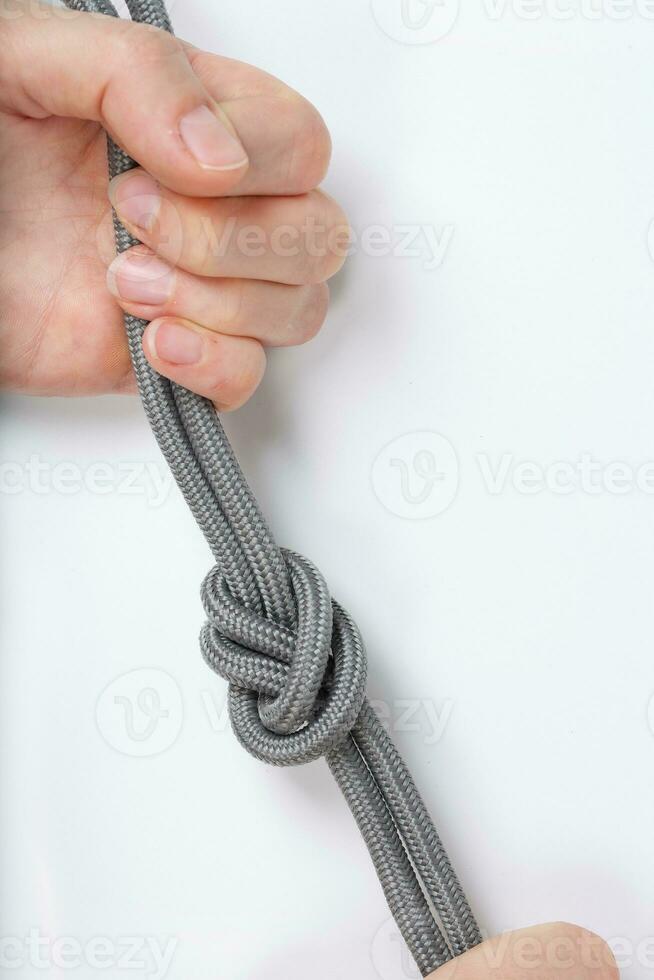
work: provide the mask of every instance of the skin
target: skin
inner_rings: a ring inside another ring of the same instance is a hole
[[[328,305],[327,280],[340,268],[347,245],[347,221],[339,205],[317,188],[327,169],[331,147],[329,134],[317,110],[282,82],[247,65],[209,54],[144,25],[37,5],[34,0],[0,0],[0,153],[0,240],[4,256],[0,277],[1,385],[12,390],[44,395],[84,395],[135,390],[121,318],[123,309],[152,321],[144,336],[145,355],[161,374],[213,400],[222,411],[239,407],[253,392],[265,371],[265,347],[299,344],[313,337],[323,323]],[[133,267],[113,263],[110,199],[140,242]],[[107,192],[104,126],[142,167],[113,181]],[[206,117],[221,131],[200,162],[189,147],[188,113],[204,113],[199,140],[207,144]],[[180,363],[180,340],[189,330],[198,348],[198,361]],[[151,284],[144,304],[134,287],[145,279]],[[153,301],[151,285],[171,287]],[[154,252],[169,262],[167,277]],[[161,197],[156,217],[153,192]],[[147,218],[145,229],[133,221]]]
[[[207,53],[145,26],[41,6],[35,0],[0,0],[0,242],[4,256],[0,276],[0,384],[7,389],[41,395],[88,395],[135,390],[122,322],[122,310],[151,321],[142,338],[145,354],[158,372],[213,401],[220,410],[236,409],[253,393],[265,371],[265,347],[304,343],[321,328],[328,306],[327,280],[341,267],[347,246],[347,221],[338,204],[318,189],[330,158],[330,137],[317,109],[280,81],[252,67]],[[597,937],[576,926],[556,922],[492,939],[431,974],[440,980],[616,980],[617,970],[609,948]],[[107,191],[105,129],[141,164],[139,170],[114,180]],[[110,202],[141,243],[129,252],[131,263],[113,259]]]
[[[600,937],[578,926],[563,922],[556,922],[507,933],[489,940],[448,963],[432,974],[428,980],[618,980],[619,974],[613,954],[608,946]]]

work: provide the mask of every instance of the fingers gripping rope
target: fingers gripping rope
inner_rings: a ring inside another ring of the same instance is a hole
[[[202,596],[208,619],[201,635],[201,649],[208,664],[230,682],[230,717],[239,740],[254,756],[276,765],[299,765],[324,755],[361,831],[394,918],[423,976],[481,941],[479,929],[423,801],[402,758],[364,696],[366,662],[358,629],[345,611],[332,600],[320,572],[306,559],[278,547],[240,468],[212,404],[155,373],[142,351],[142,335],[147,322],[127,314],[124,319],[132,362],[145,412],[164,456],[217,562],[203,583]],[[172,28],[161,0],[126,0],[132,19],[169,32]],[[136,165],[127,153],[108,139],[109,172],[112,177]],[[66,0],[68,7],[116,17],[110,0]],[[114,216],[117,250],[121,252],[137,243]]]

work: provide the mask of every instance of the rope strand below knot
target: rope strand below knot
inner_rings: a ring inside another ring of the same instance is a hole
[[[273,765],[299,765],[318,759],[345,739],[353,728],[364,703],[367,667],[363,642],[356,624],[342,607],[332,599],[322,574],[309,560],[293,552],[282,549],[298,613],[293,629],[273,622],[235,600],[218,565],[213,568],[202,583],[202,600],[208,619],[200,635],[201,654],[212,669],[230,683],[230,715],[237,738],[252,755]]]

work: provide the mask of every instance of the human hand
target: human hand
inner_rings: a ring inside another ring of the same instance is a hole
[[[567,923],[558,922],[528,928],[504,934],[487,941],[449,962],[432,974],[426,980],[618,980],[619,974],[614,957],[608,945],[598,936],[584,929]]]
[[[238,407],[253,393],[265,370],[265,346],[300,344],[321,328],[329,301],[325,281],[340,268],[347,243],[347,222],[337,203],[316,188],[327,171],[331,141],[321,117],[309,103],[276,79],[253,67],[206,53],[151,27],[113,18],[68,11],[25,0],[0,0],[0,144],[2,148],[0,182],[2,265],[0,292],[1,384],[14,390],[43,395],[82,395],[135,390],[120,309],[151,321],[142,338],[146,357],[159,373],[210,399],[222,410]],[[123,222],[141,243],[106,266],[113,252],[103,126],[141,167],[111,181],[109,196]]]

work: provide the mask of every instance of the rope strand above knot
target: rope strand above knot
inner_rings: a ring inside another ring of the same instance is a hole
[[[358,628],[347,612],[331,598],[325,580],[317,568],[304,557],[284,549],[283,554],[287,566],[297,610],[296,626],[292,629],[269,620],[236,601],[217,565],[210,571],[202,584],[202,600],[208,619],[199,637],[203,656],[210,667],[230,683],[230,715],[237,738],[252,755],[273,765],[296,765],[313,761],[326,753],[345,738],[354,726],[365,700],[366,654]]]

